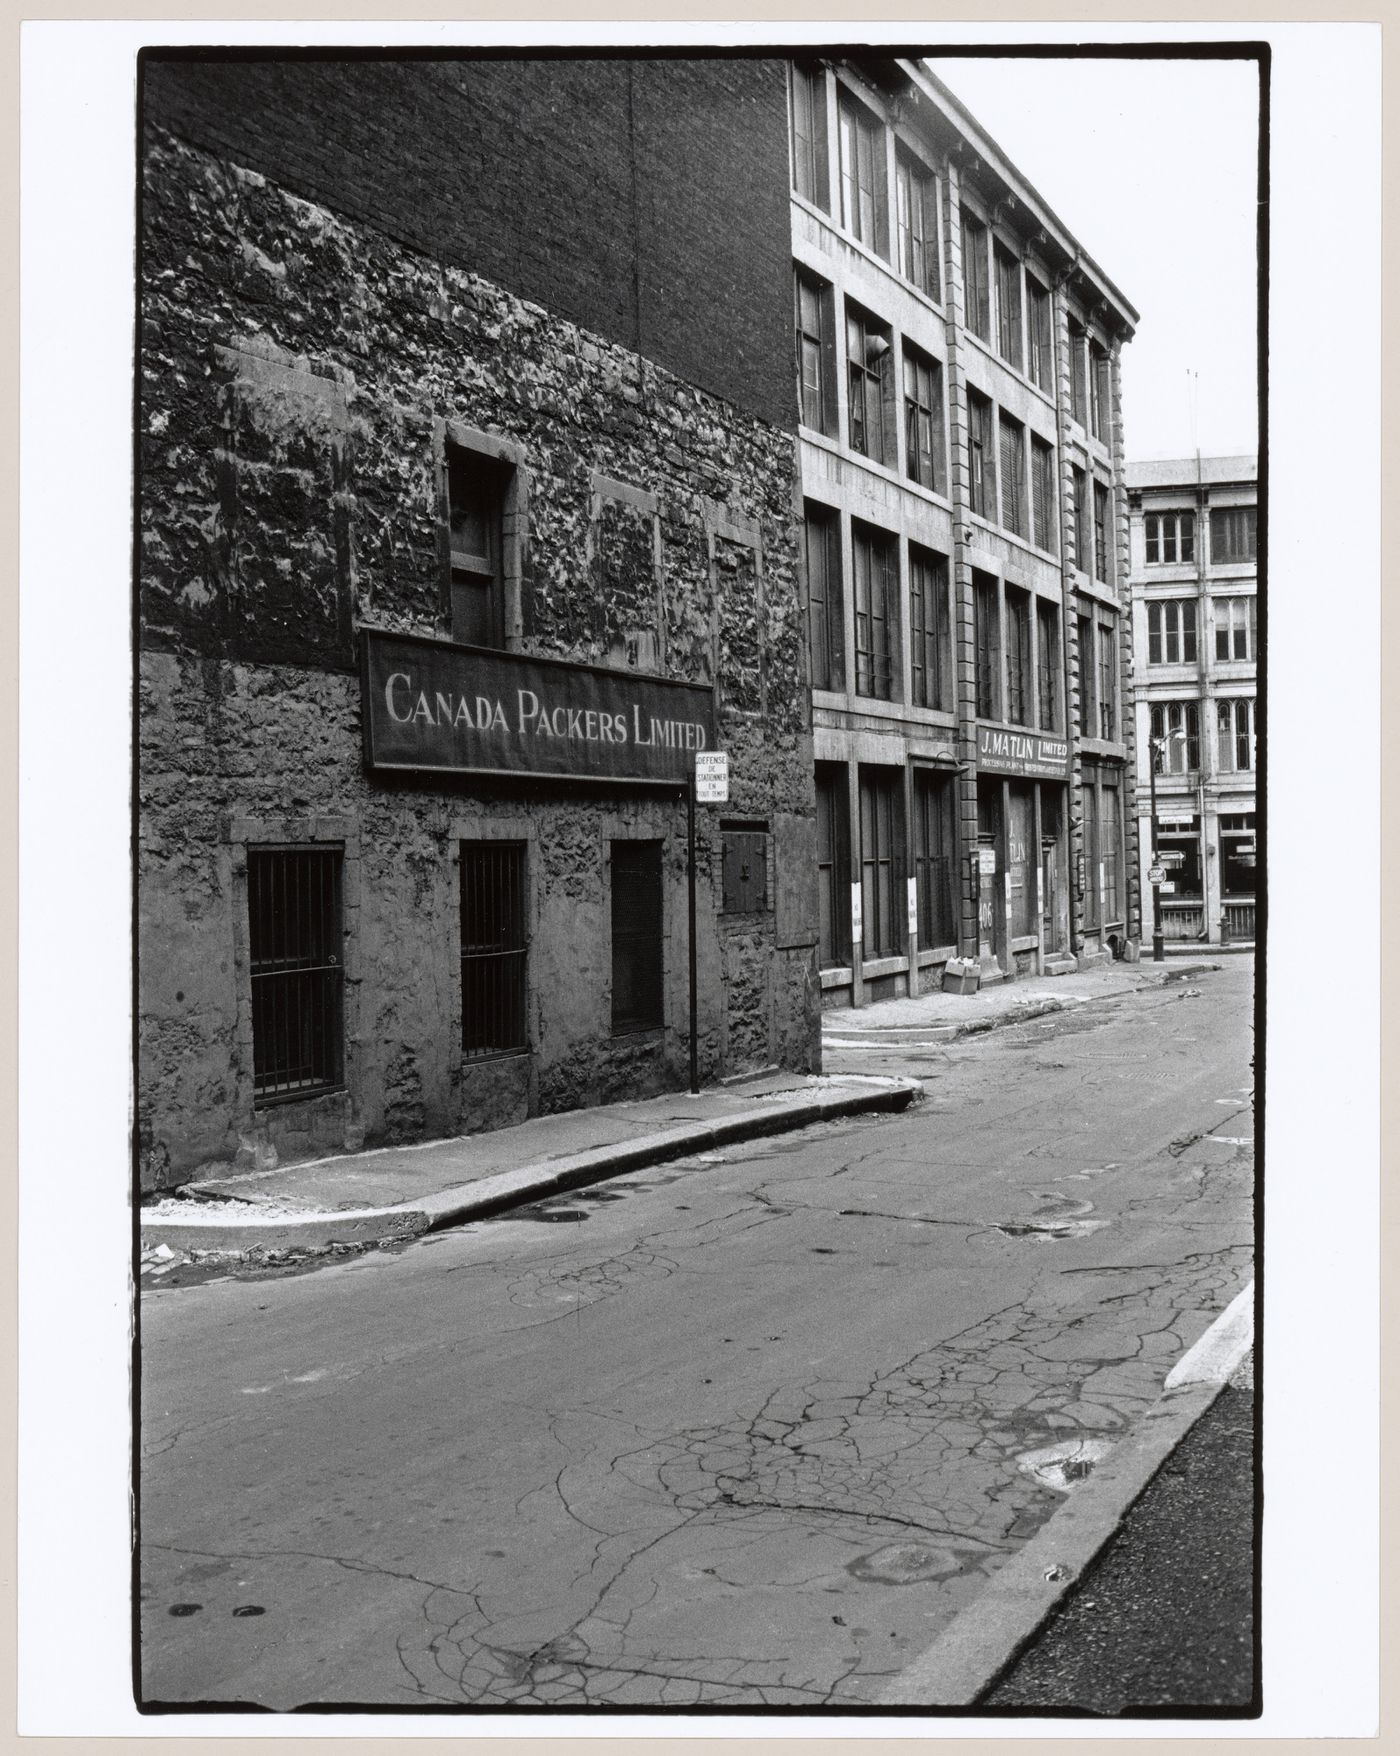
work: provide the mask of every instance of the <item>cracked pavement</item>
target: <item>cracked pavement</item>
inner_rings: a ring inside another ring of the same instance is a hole
[[[926,1079],[928,1099],[901,1116],[855,1119],[639,1172],[502,1217],[294,1275],[246,1276],[142,1292],[141,1669],[148,1702],[490,1709],[858,1707],[923,1649],[1064,1499],[1025,1459],[1069,1439],[1112,1443],[1154,1399],[1170,1366],[1252,1275],[1251,959],[1237,959],[1193,990],[1155,989],[910,1056],[892,1044],[887,1067]]]

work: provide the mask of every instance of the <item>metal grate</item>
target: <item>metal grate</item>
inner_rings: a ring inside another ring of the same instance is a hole
[[[247,858],[255,1098],[268,1099],[337,1088],[342,1084],[343,1002],[341,856],[339,849],[251,849]]]
[[[524,843],[461,843],[461,887],[462,1050],[467,1058],[514,1052],[526,1048],[526,908]]]

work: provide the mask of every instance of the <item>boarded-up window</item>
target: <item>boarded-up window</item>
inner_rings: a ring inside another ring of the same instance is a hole
[[[663,983],[664,973],[661,844],[657,842],[614,841],[611,845],[612,1008],[612,1030],[615,1035],[657,1028],[663,1024]]]

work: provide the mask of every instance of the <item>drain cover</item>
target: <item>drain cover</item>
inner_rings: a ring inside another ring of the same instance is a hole
[[[1091,1439],[1077,1439],[1022,1454],[1017,1458],[1018,1468],[1042,1486],[1066,1494],[1091,1474],[1093,1469],[1114,1447],[1110,1441]]]
[[[951,1549],[910,1542],[887,1545],[848,1564],[847,1571],[856,1578],[893,1584],[904,1584],[950,1576],[963,1570],[963,1560]]]

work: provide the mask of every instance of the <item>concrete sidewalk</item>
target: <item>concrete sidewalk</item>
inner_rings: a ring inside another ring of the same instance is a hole
[[[917,1079],[850,1076],[827,1078],[774,1074],[705,1089],[545,1116],[495,1131],[313,1160],[263,1172],[200,1181],[143,1203],[140,1214],[142,1268],[155,1272],[191,1253],[272,1257],[396,1240],[492,1214],[636,1169],[845,1116],[902,1110],[923,1093]]]
[[[970,995],[935,993],[878,1002],[856,1009],[831,1010],[823,1014],[823,1042],[846,1047],[862,1047],[862,1038],[878,1039],[885,1048],[905,1035],[923,1042],[950,1041],[1050,1013],[1151,988],[1184,982],[1223,968],[1221,963],[1203,958],[1173,958],[1163,963],[1118,963],[1058,977],[1035,977],[999,983]]]

